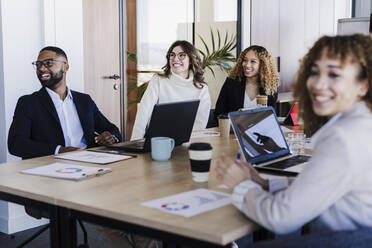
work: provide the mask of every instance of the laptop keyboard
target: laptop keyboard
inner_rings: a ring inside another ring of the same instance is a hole
[[[285,169],[293,166],[299,164],[307,162],[309,160],[310,156],[302,155],[298,155],[276,162],[272,163],[268,165],[263,166],[263,167],[267,167],[280,169],[284,170]]]
[[[144,148],[145,140],[146,139],[139,139],[141,140],[129,141],[123,142],[107,146],[108,148],[113,149],[117,149],[119,150],[127,148],[131,148],[135,149],[140,150]]]

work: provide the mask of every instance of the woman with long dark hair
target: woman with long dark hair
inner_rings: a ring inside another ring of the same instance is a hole
[[[163,69],[163,73],[154,75],[149,83],[140,103],[133,129],[131,140],[140,139],[144,137],[145,131],[151,117],[153,106],[158,103],[164,103],[200,99],[199,107],[197,112],[193,130],[200,130],[205,128],[207,124],[210,110],[211,103],[208,88],[204,80],[200,57],[194,46],[190,43],[184,40],[180,40],[173,43],[170,47],[166,55],[167,62]]]

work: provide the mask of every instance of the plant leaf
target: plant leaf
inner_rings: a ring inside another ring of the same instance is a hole
[[[209,55],[210,54],[209,49],[206,43],[202,37],[198,34],[198,35],[200,39],[204,45],[206,50],[207,55]]]
[[[214,36],[212,28],[210,28],[211,37],[212,47],[212,52],[215,52],[215,45]]]

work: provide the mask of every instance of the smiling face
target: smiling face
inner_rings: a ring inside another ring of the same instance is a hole
[[[253,50],[251,50],[247,52],[242,62],[243,72],[246,78],[251,78],[258,77],[259,73],[260,61],[256,54]]]
[[[62,56],[57,54],[53,51],[46,50],[39,53],[37,61],[42,62],[41,66],[37,68],[36,72],[38,78],[42,85],[42,86],[47,87],[53,90],[55,89],[62,83],[65,73],[68,69],[68,65],[66,59]]]
[[[360,80],[358,78],[362,67],[358,64],[347,60],[343,65],[339,59],[332,59],[327,57],[325,52],[323,51],[321,58],[314,63],[311,69],[310,75],[306,83],[306,86],[310,95],[311,100],[314,113],[319,116],[331,117],[336,114],[344,111],[351,107],[356,102],[360,100],[368,92],[368,79]]]
[[[170,67],[172,72],[181,76],[185,78],[189,78],[188,77],[190,62],[189,56],[187,55],[181,46],[175,46],[169,56],[169,61]]]

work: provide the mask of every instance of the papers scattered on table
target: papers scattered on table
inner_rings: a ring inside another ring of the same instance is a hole
[[[65,179],[78,180],[87,178],[91,176],[95,176],[111,172],[111,168],[104,168],[85,166],[77,165],[73,164],[57,163],[52,164],[21,171],[21,173],[28,174],[44,176],[50,177],[61,178]]]
[[[83,151],[77,151],[59,154],[54,156],[56,157],[54,158],[63,159],[77,161],[84,162],[100,164],[106,164],[116,162],[118,161],[128,159],[133,157],[131,156],[125,155],[111,154],[107,153],[90,151],[85,150]]]
[[[284,134],[285,133],[294,132],[294,131],[284,126],[281,126],[281,128]]]
[[[220,133],[216,131],[202,130],[203,131],[198,131],[192,132],[191,137],[192,138],[201,138],[215,136],[220,136]]]
[[[155,200],[142,203],[141,205],[149,207],[158,209],[162,211],[186,217],[191,217],[198,214],[221,207],[232,203],[230,194],[204,189],[198,189],[178,194],[162,198]]]

